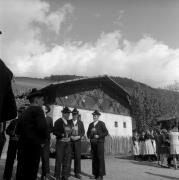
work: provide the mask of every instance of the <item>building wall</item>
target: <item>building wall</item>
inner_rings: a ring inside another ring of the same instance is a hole
[[[101,120],[105,123],[110,135],[113,136],[132,136],[132,118],[129,116],[120,115],[108,113],[101,113],[100,120]],[[87,131],[88,125],[93,121],[92,117],[92,113],[93,111],[88,110],[78,109],[80,114],[81,114],[81,119],[83,122],[85,127],[85,131]],[[60,119],[61,115],[62,106],[53,105],[52,110],[52,116],[54,123],[59,117]]]

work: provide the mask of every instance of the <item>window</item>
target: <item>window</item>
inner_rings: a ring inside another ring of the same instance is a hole
[[[116,120],[114,123],[114,127],[118,127],[118,122]]]
[[[126,128],[126,122],[123,122],[123,128]]]

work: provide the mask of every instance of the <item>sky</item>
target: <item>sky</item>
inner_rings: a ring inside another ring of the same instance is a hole
[[[66,75],[95,76],[107,74],[107,75],[125,77],[144,83],[153,87],[164,87],[179,80],[179,0],[79,0],[0,0],[0,29],[2,33],[0,36],[0,56],[6,64],[16,76],[36,77],[41,78],[52,75]]]

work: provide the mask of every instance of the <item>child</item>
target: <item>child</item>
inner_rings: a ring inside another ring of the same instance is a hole
[[[141,160],[144,160],[145,158],[145,131],[142,131],[142,132],[139,138],[139,154],[141,155],[139,155]]]
[[[166,129],[162,129],[161,132],[162,137],[161,148],[161,153],[160,151],[161,155],[161,159],[160,157],[161,161],[161,166],[165,165],[164,164],[165,158],[169,158],[168,157],[170,153],[170,146],[169,139],[169,135]],[[168,165],[167,166],[168,168]]]
[[[145,136],[145,148],[146,160],[151,161],[153,160],[151,159],[154,154],[155,154],[154,149],[152,144],[151,135],[149,130],[147,130]]]
[[[138,135],[137,131],[135,131],[133,132],[132,143],[132,147],[134,158],[134,160],[138,160],[139,156],[139,140],[138,142],[139,138],[138,140]]]

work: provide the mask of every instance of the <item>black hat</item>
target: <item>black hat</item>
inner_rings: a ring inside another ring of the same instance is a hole
[[[75,114],[73,115],[78,114],[79,114],[79,112],[75,107],[72,112],[72,114]]]
[[[43,95],[43,93],[35,88],[34,87],[28,95],[27,94],[27,99],[31,99],[33,97],[42,97]]]
[[[71,111],[68,107],[64,107],[62,111],[60,112],[65,113],[71,113]]]
[[[96,115],[101,115],[101,113],[97,110],[96,110],[91,114]]]

